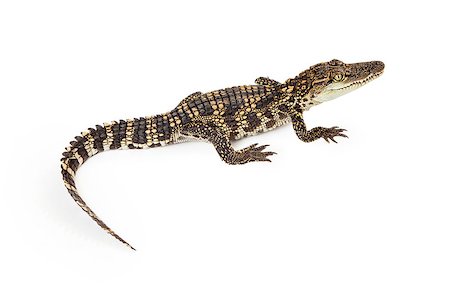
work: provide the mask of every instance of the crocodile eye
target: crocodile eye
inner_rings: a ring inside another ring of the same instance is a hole
[[[339,73],[335,75],[333,79],[335,82],[338,82],[343,80],[344,79],[344,75],[341,73]]]

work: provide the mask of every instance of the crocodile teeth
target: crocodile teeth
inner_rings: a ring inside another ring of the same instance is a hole
[[[337,91],[342,90],[346,90],[350,88],[355,88],[364,85],[380,76],[383,72],[382,70],[381,72],[375,73],[370,75],[362,80],[356,81],[342,88],[336,89]]]

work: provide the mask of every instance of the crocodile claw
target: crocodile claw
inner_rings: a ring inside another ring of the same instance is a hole
[[[271,160],[267,158],[268,156],[276,154],[275,152],[267,151],[263,151],[270,145],[264,145],[258,146],[258,144],[253,144],[241,150],[240,161],[243,163],[255,161],[266,161],[271,162]]]
[[[334,138],[338,136],[348,138],[348,136],[342,133],[347,130],[345,129],[339,128],[338,126],[334,126],[330,128],[325,128],[325,129],[322,136],[325,140],[325,141],[329,143],[331,139],[334,143],[338,143],[337,142]]]

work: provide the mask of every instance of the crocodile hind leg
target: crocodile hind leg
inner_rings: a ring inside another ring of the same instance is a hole
[[[185,136],[198,138],[209,141],[213,145],[223,161],[229,164],[235,165],[236,164],[243,164],[255,161],[270,161],[267,157],[276,153],[275,152],[263,151],[268,145],[259,146],[255,144],[239,150],[235,150],[232,146],[229,138],[227,134],[217,126],[214,123],[201,120],[188,123],[181,128],[181,135]]]

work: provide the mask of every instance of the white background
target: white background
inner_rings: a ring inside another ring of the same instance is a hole
[[[442,1],[367,1],[230,1],[87,1],[2,1],[0,5],[1,197],[0,299],[376,299],[450,299],[449,113],[448,84],[449,77],[448,12]],[[308,127],[337,125],[347,129],[350,139],[339,139],[339,144],[327,144],[324,140],[306,144],[299,141],[290,126],[236,143],[237,149],[255,142],[271,145],[270,149],[279,153],[272,162],[230,167],[221,161],[211,145],[204,143],[189,143],[143,151],[113,151],[96,156],[81,168],[76,179],[82,196],[106,223],[138,249],[135,253],[106,234],[75,205],[61,182],[59,159],[65,145],[82,130],[105,121],[156,114],[172,109],[187,94],[249,83],[261,75],[283,81],[316,63],[335,58],[348,62],[383,60],[386,65],[385,75],[354,93],[312,109],[305,114]]]

